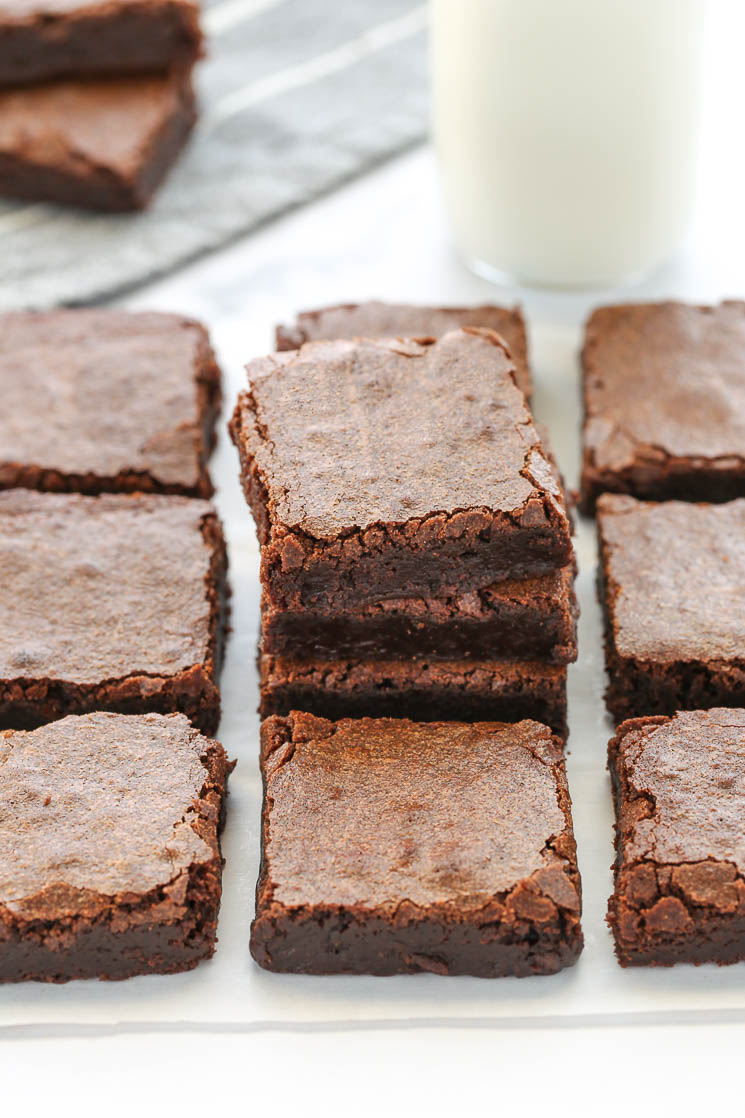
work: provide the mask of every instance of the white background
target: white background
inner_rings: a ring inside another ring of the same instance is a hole
[[[290,1110],[344,1109],[363,1113],[462,1110],[467,1104],[536,1114],[542,1105],[560,1114],[601,1108],[609,1113],[649,1112],[655,1104],[686,1113],[723,1104],[738,1085],[745,1017],[736,1009],[655,1021],[655,1016],[566,1020],[547,1029],[533,1018],[523,1026],[410,1028],[326,1029],[131,1033],[114,1027],[73,1036],[65,1028],[46,1038],[21,1031],[0,1046],[1,1107],[23,1106],[24,1113],[40,1113],[43,1102],[57,1113],[100,1111],[158,1113],[178,1107]],[[538,387],[535,410],[549,423],[569,406],[577,411],[576,385],[568,380],[587,307],[616,298],[680,297],[703,301],[745,294],[745,182],[741,117],[744,98],[742,6],[712,4],[734,22],[722,23],[711,55],[698,206],[690,238],[675,261],[642,287],[626,293],[563,294],[496,290],[466,273],[451,255],[430,153],[415,152],[221,254],[127,300],[128,306],[179,310],[204,318],[212,328],[230,382],[237,383],[240,362],[271,346],[271,325],[305,306],[371,296],[419,301],[522,301],[530,320]],[[592,926],[585,929],[603,948],[601,918],[604,899],[598,892],[591,899]],[[576,446],[562,438],[559,453],[571,483],[576,479]],[[218,455],[218,470],[236,469],[224,437]],[[240,548],[251,530],[247,517],[232,530]],[[732,984],[743,987],[741,967],[732,969]],[[583,648],[583,656],[597,656],[599,650]],[[597,750],[605,747],[599,724]],[[224,496],[232,509],[236,493]]]

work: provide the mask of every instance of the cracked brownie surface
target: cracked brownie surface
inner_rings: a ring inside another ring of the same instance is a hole
[[[469,326],[490,328],[500,334],[506,342],[515,365],[515,379],[529,401],[532,390],[531,375],[528,363],[526,327],[519,307],[509,308],[491,305],[463,307],[439,307],[399,304],[371,301],[363,304],[347,304],[327,307],[300,313],[293,326],[277,326],[276,337],[278,350],[296,349],[310,341],[348,338],[406,338],[439,337],[456,327]]]
[[[607,704],[617,720],[643,714],[671,714],[680,709],[745,705],[745,604],[741,590],[745,576],[745,498],[714,506],[687,502],[644,503],[628,496],[602,494],[597,504],[601,589],[606,622]]]
[[[545,453],[501,340],[492,331],[469,328],[452,331],[438,341],[320,341],[249,364],[249,388],[240,398],[230,427],[241,456],[243,485],[255,517],[262,549],[262,580],[271,602],[281,608],[316,605],[333,610],[340,604],[481,588],[501,578],[544,573],[566,564],[571,558],[570,529],[559,481]]]
[[[600,492],[626,492],[641,498],[725,501],[745,494],[745,302],[726,301],[716,306],[696,306],[673,302],[602,307],[594,311],[587,323],[583,355],[585,413],[582,506],[590,513]]]
[[[106,491],[155,491],[206,497],[213,492],[206,464],[215,439],[214,428],[220,405],[220,376],[205,328],[198,322],[169,314],[133,313],[95,309],[13,313],[0,316],[0,382],[4,404],[0,416],[0,488],[19,486],[49,490],[95,493]],[[39,420],[38,400],[45,399],[49,411],[42,425]]]
[[[296,712],[286,718],[272,717],[262,725],[262,766],[265,785],[261,867],[251,945],[256,960],[268,969],[314,973],[406,973],[419,971],[490,976],[551,973],[574,962],[582,947],[579,876],[561,748],[547,727],[534,723],[423,723],[394,719],[327,720]]]
[[[0,720],[0,726],[27,728],[69,713],[109,708],[126,712],[183,710],[208,732],[214,732],[219,718],[218,677],[224,640],[227,559],[221,528],[214,509],[207,502],[171,496],[42,494],[18,488],[0,493]]]
[[[609,903],[609,921],[615,937],[617,955],[622,965],[670,965],[678,962],[727,964],[745,959],[745,709],[716,708],[704,711],[680,712],[671,717],[636,718],[621,724],[608,750],[616,807],[616,844],[615,889]]]
[[[0,981],[38,980],[61,981],[79,977],[123,978],[135,974],[189,969],[213,953],[221,886],[219,837],[229,764],[221,745],[202,736],[182,714],[129,716],[99,712],[83,716],[70,716],[30,732],[0,731]]]

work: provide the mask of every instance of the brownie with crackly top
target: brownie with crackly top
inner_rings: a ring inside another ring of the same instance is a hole
[[[614,935],[617,957],[622,966],[642,965],[667,966],[679,963],[708,963],[727,964],[745,960],[745,709],[718,708],[628,720],[620,725],[608,748],[616,811],[616,858],[614,893],[610,899],[608,919]]]
[[[480,589],[502,579],[544,574],[568,564],[572,555],[569,521],[560,485],[514,377],[514,365],[498,335],[488,330],[465,328],[452,331],[439,340],[369,340],[318,342],[252,362],[248,367],[249,389],[240,395],[230,428],[240,454],[244,489],[256,521],[262,553],[261,576],[266,596],[279,610],[319,607],[330,614],[346,606],[397,598],[425,598]]]
[[[745,301],[727,301],[715,306],[696,306],[673,302],[601,307],[594,312],[587,323],[583,354],[585,418],[581,498],[584,511],[591,513],[600,492],[626,493],[644,499],[718,502],[745,496]]]
[[[616,721],[648,714],[671,714],[678,710],[722,706],[745,707],[745,599],[741,590],[745,579],[745,498],[722,504],[638,501],[627,496],[604,494],[597,500],[601,597],[604,610],[607,677],[606,702]]]
[[[220,373],[205,328],[196,321],[170,314],[136,313],[98,309],[13,312],[0,316],[0,389],[4,403],[0,413],[0,489],[18,486],[46,490],[84,492],[147,491],[207,497],[213,493],[207,463],[215,441],[215,425],[221,402]],[[38,405],[43,398],[46,405],[45,423],[39,424]]]
[[[275,972],[388,974],[427,971],[443,975],[467,974],[488,977],[550,974],[574,963],[582,948],[580,885],[569,798],[560,746],[547,727],[528,721],[515,724],[418,723],[403,719],[326,721],[300,712],[286,718],[272,717],[262,725],[261,759],[265,792],[262,827],[262,856],[250,950],[260,965]]]
[[[0,983],[27,980],[62,982],[79,978],[121,979],[147,973],[170,973],[190,969],[214,953],[222,871],[219,839],[230,764],[221,745],[204,737],[181,714],[131,716],[100,712],[71,716],[32,731],[0,731]]]
[[[219,675],[227,624],[227,555],[221,525],[213,507],[205,501],[177,496],[107,494],[96,497],[12,489],[0,494],[0,728],[31,728],[66,715],[106,709],[126,713],[182,711],[208,735],[216,731],[220,715]]]

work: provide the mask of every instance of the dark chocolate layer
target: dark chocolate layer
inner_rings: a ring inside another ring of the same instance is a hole
[[[328,718],[396,716],[402,712],[421,721],[448,719],[464,721],[515,721],[527,718],[549,724],[557,735],[566,736],[566,667],[539,662],[356,660],[303,661],[265,655],[260,657],[261,697],[260,711],[263,718],[270,714],[287,714],[292,710],[303,710]]]
[[[570,567],[540,578],[495,583],[492,587],[451,598],[386,600],[356,609],[341,609],[334,615],[312,610],[297,611],[277,610],[265,599],[262,611],[262,648],[265,653],[302,659],[393,659],[490,660],[541,659],[563,665],[576,659],[576,633],[577,605],[573,587],[574,569]]]

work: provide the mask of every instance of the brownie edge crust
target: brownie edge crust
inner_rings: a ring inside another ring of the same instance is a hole
[[[183,715],[124,716],[108,713],[69,717],[31,732],[4,731],[0,739],[0,983],[33,980],[58,983],[80,978],[122,979],[148,973],[171,973],[191,969],[214,953],[221,891],[222,863],[219,839],[231,766],[221,745],[200,735]]]
[[[262,725],[261,752],[264,793],[261,866],[250,950],[260,966],[277,972],[385,975],[422,972],[490,977],[550,974],[574,963],[582,948],[580,884],[563,761],[557,740],[539,723],[422,724],[397,719],[329,721],[294,711],[288,718],[271,717]]]

